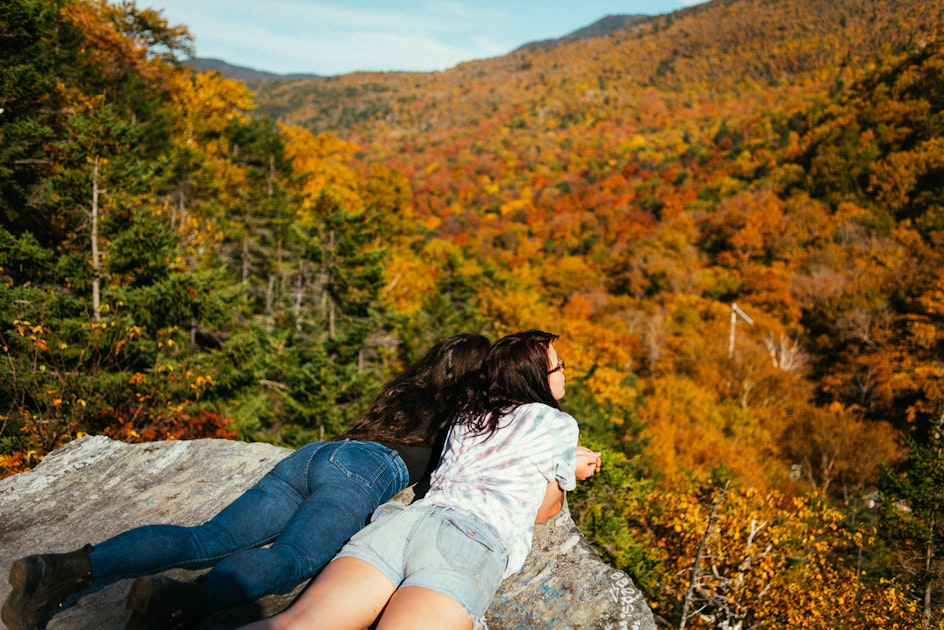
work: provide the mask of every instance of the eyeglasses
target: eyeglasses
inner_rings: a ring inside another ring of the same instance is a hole
[[[553,369],[548,371],[547,374],[549,375],[559,371],[563,371],[565,368],[565,364],[564,360],[559,358],[557,366]]]

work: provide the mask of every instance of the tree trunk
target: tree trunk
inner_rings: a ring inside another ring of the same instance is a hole
[[[249,279],[249,247],[248,228],[246,234],[244,234],[242,245],[242,281],[245,285]]]
[[[93,159],[92,197],[91,212],[91,238],[92,270],[93,274],[92,281],[92,308],[94,321],[101,321],[101,299],[100,295],[101,287],[101,267],[98,237],[99,199],[100,157],[96,155]]]
[[[333,230],[329,232],[322,265],[322,285],[324,305],[328,322],[328,332],[331,337],[336,336],[335,304],[330,292],[331,279],[331,266],[335,258],[335,235]]]
[[[329,296],[329,305],[328,322],[329,334],[332,338],[336,335],[335,312],[333,301],[332,302]]]
[[[265,314],[266,332],[271,332],[273,328],[275,319],[274,314],[274,299],[276,278],[276,274],[270,274],[267,287],[266,295]]]
[[[923,601],[924,607],[924,612],[923,629],[927,630],[931,627],[932,611],[932,587],[933,581],[931,577],[931,571],[933,563],[934,549],[934,539],[935,523],[932,519],[930,525],[928,539],[928,543],[926,549],[926,564],[925,568],[926,582]]]
[[[719,507],[725,500],[730,481],[728,481],[722,488],[718,498],[713,505],[702,539],[697,550],[692,570],[691,580],[684,599],[680,623],[677,630],[685,630],[690,614],[695,593],[699,586],[701,577],[701,565],[703,560],[708,539],[713,529]]]
[[[295,287],[295,294],[293,302],[293,310],[295,317],[295,321],[296,331],[301,329],[302,310],[304,291],[304,270],[303,261],[299,259]]]

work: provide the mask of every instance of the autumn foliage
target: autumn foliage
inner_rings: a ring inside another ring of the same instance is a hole
[[[585,439],[605,452],[605,470],[569,497],[572,512],[601,555],[639,582],[665,628],[943,628],[944,608],[941,525],[944,391],[944,8],[930,1],[720,0],[631,24],[604,37],[471,62],[437,73],[369,73],[248,85],[180,63],[193,52],[190,34],[152,10],[94,0],[12,0],[0,20],[0,475],[28,470],[59,445],[91,432],[131,441],[214,437],[269,441],[292,446],[336,434],[358,415],[383,380],[447,334],[477,329],[494,338],[525,327],[553,330],[568,368],[565,408],[579,419]]]

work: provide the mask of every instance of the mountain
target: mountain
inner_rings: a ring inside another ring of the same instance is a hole
[[[199,71],[215,71],[226,77],[248,83],[278,79],[317,79],[320,75],[303,73],[291,74],[280,74],[257,70],[231,64],[223,60],[212,58],[192,58],[187,63]]]
[[[527,43],[512,51],[541,49],[549,48],[564,44],[605,36],[618,31],[642,24],[649,20],[652,16],[642,15],[635,15],[619,14],[617,15],[608,15],[585,27],[559,38],[554,38]]]
[[[917,28],[925,19],[914,14],[928,5],[927,1],[879,2],[868,12],[855,3],[806,0],[772,3],[759,0],[735,0],[709,3],[632,23],[636,27],[618,28],[621,18],[603,19],[609,34],[585,39],[528,45],[504,56],[467,62],[439,73],[354,73],[332,77],[328,81],[278,80],[259,87],[257,103],[263,113],[319,132],[328,130],[376,145],[394,138],[422,142],[423,153],[394,151],[398,168],[411,161],[418,172],[432,162],[445,163],[433,155],[441,137],[444,147],[456,148],[447,135],[461,144],[473,139],[485,147],[497,141],[493,130],[510,124],[514,140],[510,150],[530,152],[536,137],[548,134],[548,120],[558,120],[558,136],[579,120],[593,119],[618,131],[617,136],[645,131],[652,143],[654,134],[679,133],[691,124],[708,134],[722,112],[730,120],[750,117],[768,102],[784,110],[828,92],[838,82],[846,81],[884,50],[892,49],[910,37],[902,22]],[[643,120],[651,107],[662,108],[662,118]],[[390,147],[378,147],[380,153],[391,156]]]
[[[937,242],[942,194],[939,141],[941,88],[937,69],[944,5],[926,0],[871,0],[866,11],[858,0],[716,0],[598,37],[473,61],[437,73],[357,73],[313,81],[269,81],[257,88],[258,110],[284,123],[354,144],[363,162],[388,167],[408,178],[415,221],[429,230],[426,240],[443,238],[534,281],[560,305],[576,298],[602,319],[623,302],[643,305],[624,316],[634,337],[656,345],[637,352],[639,373],[660,369],[668,351],[646,322],[677,298],[711,322],[713,310],[735,302],[785,340],[790,333],[813,355],[806,365],[819,396],[859,409],[864,395],[848,386],[850,367],[877,360],[870,336],[860,348],[844,329],[878,306],[865,298],[874,294],[902,307],[901,329],[915,316],[904,295],[928,294],[929,250],[918,244]],[[901,430],[916,422],[900,410],[915,407],[894,384],[907,379],[888,376],[888,385],[869,392],[867,418],[891,420]],[[916,284],[902,290],[896,276],[859,272],[887,256]],[[915,372],[903,358],[889,344],[881,364],[889,375]],[[685,354],[690,346],[678,341],[681,362],[704,382],[703,359]],[[898,249],[888,238],[897,223],[919,232]],[[555,261],[554,271],[528,269],[531,260]],[[759,342],[757,366],[770,362]],[[511,316],[496,306],[496,320]]]
[[[560,45],[604,36],[645,22],[651,18],[645,15],[608,15],[593,23],[561,37],[537,41],[524,44],[515,50],[533,50],[550,48]],[[303,73],[281,74],[257,70],[232,64],[220,59],[210,58],[193,58],[188,63],[199,71],[217,71],[225,77],[249,83],[254,83],[275,80],[300,80],[321,78],[321,75]]]
[[[848,630],[939,625],[941,557],[914,573],[913,552],[932,558],[939,515],[944,351],[944,2],[932,0],[717,0],[608,35],[481,60],[432,73],[360,73],[316,79],[260,80],[255,110],[249,88],[215,74],[196,77],[159,61],[171,31],[143,38],[131,4],[107,11],[102,3],[12,0],[15,11],[0,12],[0,32],[9,32],[0,145],[0,473],[35,466],[38,457],[85,432],[144,441],[228,434],[298,444],[340,431],[366,405],[383,378],[446,334],[475,329],[492,337],[534,326],[557,333],[569,380],[565,408],[581,421],[581,437],[614,455],[580,498],[583,533],[642,586],[669,628],[692,623],[786,628],[840,621]],[[53,522],[35,499],[0,514],[0,528],[15,542],[77,540],[71,525],[54,538],[11,521],[7,514]],[[563,581],[558,569],[537,571],[531,581],[554,604]],[[137,490],[108,461],[104,471],[161,510],[169,502]],[[877,512],[859,502],[881,489]],[[0,534],[0,557],[15,555]],[[128,506],[94,484],[111,505]],[[31,484],[49,481],[44,467]]]

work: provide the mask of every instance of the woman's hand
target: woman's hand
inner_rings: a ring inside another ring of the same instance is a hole
[[[586,447],[577,446],[577,463],[575,476],[579,480],[584,480],[590,477],[601,469],[601,453],[592,451]]]

